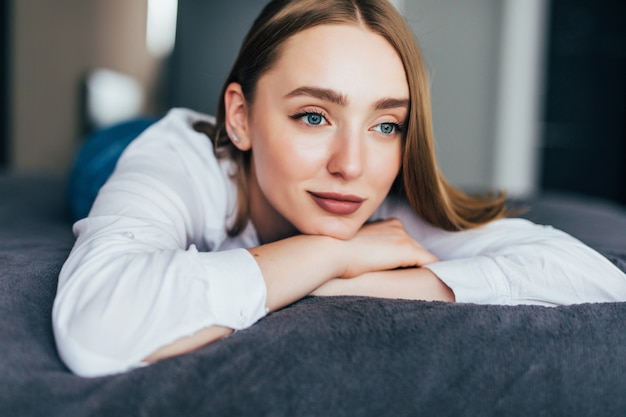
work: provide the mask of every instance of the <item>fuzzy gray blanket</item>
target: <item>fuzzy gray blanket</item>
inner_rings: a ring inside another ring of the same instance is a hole
[[[62,182],[37,178],[0,177],[0,416],[475,416],[626,416],[626,303],[592,304],[553,308],[488,306],[403,301],[355,297],[307,298],[267,317],[255,325],[196,352],[120,375],[90,379],[73,376],[63,365],[56,352],[50,322],[50,312],[55,293],[57,274],[74,240],[64,211]],[[616,208],[558,199],[539,202],[529,216],[565,218],[557,214],[581,209],[572,228],[605,252],[617,265],[626,265],[626,214]],[[590,221],[597,234],[580,226]],[[612,232],[603,240],[604,227]]]

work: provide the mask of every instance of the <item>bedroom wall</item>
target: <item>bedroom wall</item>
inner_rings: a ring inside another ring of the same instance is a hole
[[[537,160],[536,145],[538,138],[539,99],[541,94],[542,46],[544,32],[543,15],[547,0],[405,0],[403,4],[406,16],[419,40],[431,73],[432,99],[438,159],[445,176],[454,184],[468,190],[505,189],[512,195],[525,196],[537,191]]]
[[[9,101],[8,97],[9,79],[9,70],[8,66],[9,60],[9,44],[10,28],[9,9],[10,5],[7,0],[0,0],[0,172],[3,171],[8,163],[8,117]]]
[[[493,128],[495,121],[494,114],[497,92],[501,5],[501,0],[466,0],[461,2],[453,0],[411,0],[405,2],[405,13],[420,43],[431,74],[431,87],[434,123],[438,159],[445,176],[456,185],[468,188],[483,188],[490,185],[492,169],[494,135]]]
[[[10,167],[16,171],[33,171],[61,175],[66,173],[81,136],[81,83],[87,71],[97,67],[105,67],[126,73],[136,78],[146,90],[150,91],[158,76],[156,59],[150,56],[146,50],[145,37],[146,0],[66,0],[60,1],[12,0],[12,80],[10,124],[11,128]]]

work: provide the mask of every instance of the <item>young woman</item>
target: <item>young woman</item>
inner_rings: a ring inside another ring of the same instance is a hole
[[[53,312],[54,331],[61,357],[73,371],[85,377],[120,372],[164,358],[188,352],[251,325],[268,313],[308,295],[353,295],[482,303],[558,305],[570,303],[626,300],[626,276],[602,256],[565,233],[518,219],[506,219],[503,198],[470,198],[443,181],[435,162],[427,77],[416,42],[399,14],[386,0],[277,0],[268,4],[249,32],[224,88],[216,118],[176,108],[129,145],[98,196],[88,217],[75,223],[76,243],[62,270]]]

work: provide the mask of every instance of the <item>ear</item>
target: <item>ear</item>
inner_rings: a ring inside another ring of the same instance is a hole
[[[225,128],[233,144],[242,151],[246,151],[251,148],[251,144],[249,136],[248,119],[248,105],[244,95],[240,84],[233,82],[228,85],[225,91],[224,97],[225,111]]]

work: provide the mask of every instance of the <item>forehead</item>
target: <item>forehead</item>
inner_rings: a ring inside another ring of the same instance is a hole
[[[287,40],[281,47],[279,57],[270,70],[260,78],[259,83],[271,84],[274,89],[286,90],[306,86],[315,86],[334,90],[346,95],[352,101],[374,101],[383,97],[408,98],[409,94],[405,71],[401,59],[391,44],[382,36],[360,26],[347,24],[339,25],[321,25],[299,32]]]

